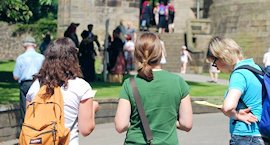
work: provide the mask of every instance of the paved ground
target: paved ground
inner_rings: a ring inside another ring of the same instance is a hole
[[[221,113],[209,113],[207,114],[195,114],[194,117],[193,127],[191,131],[187,133],[186,132],[178,131],[178,135],[179,141],[181,145],[228,145],[229,138],[228,127],[228,118],[227,118]],[[87,137],[80,137],[80,145],[119,145],[123,144],[125,133],[119,134],[115,131],[113,123],[109,123],[105,124],[98,124],[93,132]],[[2,143],[0,143],[0,145],[12,145],[16,144],[17,140],[13,140],[8,142]]]
[[[208,76],[196,74],[179,74],[179,73],[177,74],[181,76],[185,79],[184,80],[188,81],[201,82],[202,82],[206,83],[212,79]],[[224,85],[228,85],[228,80],[220,79],[219,78],[217,83],[220,84]]]
[[[191,132],[187,133],[180,131],[178,131],[179,140],[181,145],[227,145],[229,140],[228,125],[228,119],[221,113],[210,113],[206,114],[198,114],[194,115],[194,119],[193,128]],[[115,131],[113,123],[109,123],[107,124],[98,124],[95,129],[93,133],[87,137],[81,137],[81,145],[119,145],[123,144],[125,133],[119,134]],[[202,82],[206,82],[210,80],[210,76],[205,76],[193,74],[180,74],[186,81]],[[17,143],[17,140],[11,140],[6,142],[0,143],[0,145],[13,145]],[[229,81],[220,79],[217,84],[227,85]]]
[[[194,120],[193,127],[191,131],[187,133],[186,132],[178,131],[178,135],[179,141],[181,145],[228,145],[229,138],[228,127],[227,129],[228,119],[221,113],[210,113],[206,114],[198,114],[194,115]],[[79,145],[119,145],[123,144],[125,133],[119,134],[114,130],[114,126],[113,123],[108,123],[110,124],[97,125],[94,131],[89,137],[81,138],[81,144]]]

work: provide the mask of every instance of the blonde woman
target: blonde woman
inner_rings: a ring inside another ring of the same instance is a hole
[[[233,71],[238,67],[244,65],[249,65],[255,68],[260,70],[260,67],[254,62],[252,58],[244,59],[242,52],[242,48],[233,40],[228,38],[220,37],[213,37],[209,44],[207,56],[208,60],[212,62],[212,65],[216,67],[223,72],[231,73],[228,89],[226,93],[222,109],[221,109],[224,114],[230,118],[230,124],[229,122],[231,138],[230,141],[230,145],[264,145],[258,126],[257,122],[260,121],[262,109],[262,86],[257,78],[251,71],[244,69],[240,69]]]
[[[151,130],[153,134],[153,144],[172,145],[179,144],[177,136],[176,128],[186,131],[190,131],[192,127],[192,113],[191,102],[189,94],[189,87],[185,81],[179,76],[161,69],[160,61],[162,56],[162,50],[160,40],[156,34],[152,33],[143,33],[137,40],[135,44],[135,58],[138,64],[138,74],[134,78],[140,94],[144,110]],[[129,79],[127,79],[123,84],[121,89],[119,102],[115,118],[115,128],[120,133],[127,131],[127,132],[124,144],[147,144],[146,141],[144,131],[142,128],[142,124],[137,110]]]

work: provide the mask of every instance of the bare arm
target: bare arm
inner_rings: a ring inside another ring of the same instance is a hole
[[[116,129],[118,133],[120,133],[124,132],[128,129],[129,125],[131,110],[131,106],[129,101],[125,99],[119,99],[118,105],[115,117],[115,129]]]
[[[87,99],[80,102],[79,110],[78,121],[78,125],[79,131],[83,136],[87,136],[94,130],[95,126],[95,113],[99,108],[98,103],[91,98],[89,99]]]
[[[179,118],[176,125],[177,125],[177,128],[181,130],[187,131],[187,132],[191,130],[192,128],[192,123],[193,117],[191,116],[193,116],[190,96],[188,94],[186,97],[182,99],[179,107]]]
[[[266,54],[264,54],[263,61],[264,64],[266,64]]]
[[[236,108],[238,104],[239,100],[241,96],[241,91],[240,91],[236,89],[230,89],[228,93],[221,109],[224,114],[225,115],[229,117],[233,117],[234,119],[242,121],[248,124],[253,123],[251,122],[256,122],[258,121],[256,117],[250,112],[250,108],[244,109],[242,109],[238,111],[236,111]]]
[[[14,80],[17,80],[15,81],[19,80],[19,77],[13,76]]]
[[[190,60],[192,61],[192,58],[189,52],[187,50],[187,55]]]
[[[30,103],[31,102],[26,100],[26,109],[27,107]]]

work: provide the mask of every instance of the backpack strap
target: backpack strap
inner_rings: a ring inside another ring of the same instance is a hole
[[[259,70],[249,65],[243,65],[241,66],[240,66],[233,70],[233,72],[239,69],[246,69],[250,71],[257,76],[258,74],[263,76],[265,73],[264,71],[260,66],[261,70]]]
[[[243,65],[241,66],[240,66],[234,69],[232,73],[231,74],[235,71],[241,69],[245,69],[250,71],[255,75],[262,85],[262,99],[264,99],[264,97],[266,94],[266,89],[263,78],[259,77],[262,76],[266,75],[265,74],[264,70],[263,70],[260,66],[261,70],[259,70],[249,65]],[[243,105],[244,103],[244,105],[247,109],[248,107],[245,103],[241,98],[240,96],[239,103],[240,101]],[[232,124],[235,124],[237,120],[234,120]],[[252,111],[251,113],[253,114]]]
[[[149,126],[148,120],[147,120],[143,106],[141,100],[138,89],[135,82],[134,77],[131,77],[130,79],[130,83],[132,87],[133,97],[134,95],[135,103],[136,103],[139,114],[142,124],[146,137],[147,141],[147,144],[152,145],[153,137],[151,130]]]
[[[265,73],[264,68],[263,70],[260,66],[261,70],[259,70],[249,65],[243,65],[241,66],[240,66],[233,70],[233,72],[240,69],[245,69],[250,71],[255,75],[262,85],[262,95],[264,100],[264,96],[266,95],[266,89],[264,81],[262,77],[260,77],[265,75]]]

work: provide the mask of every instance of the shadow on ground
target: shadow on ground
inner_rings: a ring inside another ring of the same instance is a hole
[[[13,75],[12,72],[4,71],[0,71],[0,82],[9,82],[7,83],[17,82],[13,79]]]

